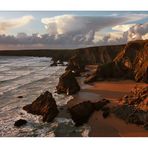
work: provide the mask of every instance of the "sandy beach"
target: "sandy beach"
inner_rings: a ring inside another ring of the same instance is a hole
[[[69,106],[72,106],[78,103],[83,102],[87,100],[89,100],[93,102],[98,100],[102,98],[105,98],[111,101],[110,105],[114,105],[117,103],[118,99],[122,98],[124,95],[129,93],[134,86],[145,86],[148,84],[142,83],[137,83],[133,81],[129,80],[123,80],[121,81],[110,81],[96,82],[90,85],[83,84],[80,82],[82,90],[75,95],[74,94],[74,99],[70,100],[68,103]],[[102,111],[95,111],[90,118],[88,122],[88,124],[91,128],[89,135],[91,137],[146,137],[148,136],[148,132],[146,130],[139,126],[132,124],[128,124],[124,121],[116,117],[112,114],[107,118],[103,118],[102,113]]]

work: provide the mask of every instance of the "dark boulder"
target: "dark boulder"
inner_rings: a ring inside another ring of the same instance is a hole
[[[94,103],[92,103],[94,107],[94,110],[99,110],[103,108],[103,107],[109,103],[110,103],[109,100],[105,99],[102,99]]]
[[[105,99],[102,99],[102,100],[95,102],[88,101],[82,102],[78,104],[68,107],[68,109],[74,122],[75,122],[76,126],[82,125],[82,124],[87,122],[89,118],[95,110],[96,111],[102,109],[105,105],[109,103],[109,101]]]
[[[46,122],[51,122],[57,115],[59,111],[58,111],[56,103],[50,92],[46,91],[45,93],[40,95],[36,100],[32,102],[32,104],[27,105],[22,108],[27,111],[29,113],[37,115],[42,115],[43,117],[43,121]]]
[[[67,93],[65,94],[69,95],[73,94],[79,91],[80,89],[80,87],[77,81],[73,72],[69,70],[67,71],[63,74],[61,76],[59,79],[59,82],[56,88],[57,89],[57,93]]]
[[[23,119],[18,119],[20,120],[15,121],[14,126],[19,127],[23,126],[23,125],[27,124],[27,121]]]
[[[84,123],[86,123],[93,112],[94,111],[93,104],[89,101],[85,102],[83,102],[75,105],[69,108],[68,109],[71,115],[72,120],[74,121],[76,126],[79,126],[83,124]]]

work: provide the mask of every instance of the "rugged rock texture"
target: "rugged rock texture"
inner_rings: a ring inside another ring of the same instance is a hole
[[[124,120],[128,123],[131,123],[139,125],[143,125],[148,122],[148,112],[147,112],[140,110],[135,110],[137,109],[132,106],[128,105],[119,105],[121,106],[115,107],[115,109],[113,111],[116,116]]]
[[[140,125],[146,125],[147,122],[148,124],[148,87],[142,88],[135,87],[130,93],[122,98],[119,102],[119,106],[114,109],[114,113],[120,118],[124,120],[129,123],[132,123]]]
[[[124,79],[130,79],[138,81],[143,81],[147,83],[148,81],[148,40],[141,40],[137,41],[133,41],[128,43],[117,55],[112,62],[106,64],[100,65],[98,67],[95,73],[94,73],[90,76],[86,78],[85,82],[87,83],[102,79],[119,79],[117,78]]]
[[[68,64],[67,68],[64,70],[69,70],[74,71],[72,72],[76,75],[74,76],[80,76],[80,73],[84,71],[85,71],[85,65],[86,65],[85,61],[83,61],[81,57],[77,54],[76,54],[70,58]]]
[[[57,106],[55,101],[50,92],[46,91],[45,93],[40,95],[36,100],[32,102],[32,104],[27,105],[22,108],[27,111],[29,113],[37,115],[42,115],[43,117],[43,121],[46,122],[50,122],[57,116],[58,112]]]
[[[88,102],[84,102],[76,105],[70,108],[69,107],[69,111],[71,115],[71,117],[75,123],[76,126],[79,126],[88,121],[89,117],[90,117],[94,110],[93,105],[90,101],[86,101]]]
[[[103,109],[104,106],[109,103],[109,101],[105,99],[102,99],[102,100],[95,102],[88,101],[82,102],[73,106],[69,107],[68,109],[74,122],[75,122],[76,126],[78,126],[82,125],[82,124],[87,122],[89,119],[89,118],[96,109],[97,111]],[[106,118],[109,114],[109,109],[107,114],[107,110],[103,110],[106,111],[105,116]]]
[[[109,46],[105,46],[89,47],[77,49],[75,51],[78,56],[79,54],[79,56],[81,59],[85,64],[85,65],[88,64],[102,64],[100,65],[104,64],[109,63],[115,58],[117,54],[125,45],[107,45]]]
[[[121,52],[119,52],[119,53],[114,60],[114,62],[118,65],[119,65],[121,70],[126,72],[129,76],[129,78],[132,78],[136,80],[137,81],[141,81],[148,82],[148,40],[138,40],[140,41],[135,41],[129,42]]]
[[[148,86],[144,87],[139,87],[135,86],[128,95],[124,96],[120,101],[119,103],[122,105],[126,104],[131,105],[135,107],[137,108],[135,109],[146,111],[148,112]]]
[[[64,74],[63,73],[59,79],[59,82],[56,88],[57,89],[57,93],[66,93],[68,95],[74,94],[80,90],[80,87],[75,77],[75,74],[71,71],[70,70],[66,71]]]
[[[23,126],[23,125],[27,124],[27,121],[23,119],[21,119],[17,120],[14,124],[14,126],[19,127]]]

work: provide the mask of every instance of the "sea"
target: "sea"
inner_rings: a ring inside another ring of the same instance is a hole
[[[29,57],[7,56],[0,56],[0,137],[87,137],[89,134],[90,128],[87,124],[80,127],[75,127],[74,123],[69,116],[57,117],[52,122],[48,123],[42,123],[42,117],[40,116],[30,114],[23,110],[22,107],[29,104],[37,98],[42,92],[48,91],[52,93],[54,97],[59,108],[65,105],[70,100],[74,98],[72,96],[68,96],[61,94],[57,94],[55,89],[58,82],[60,75],[65,71],[65,66],[50,66],[51,62],[51,58],[47,57]],[[27,124],[19,128],[15,127],[14,124],[18,119],[23,119],[27,120]],[[23,96],[21,97],[18,96]]]

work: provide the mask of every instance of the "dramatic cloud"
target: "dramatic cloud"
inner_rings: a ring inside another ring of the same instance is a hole
[[[148,17],[148,15],[143,14],[136,14],[138,15],[131,14],[133,15],[125,16],[96,16],[98,17],[81,16],[65,15],[48,18],[42,18],[41,21],[44,25],[50,35],[58,35],[62,34],[73,33],[86,34],[91,31],[95,32],[105,28],[113,26],[131,21],[135,21]],[[132,27],[130,26],[126,26],[126,28],[128,27]],[[124,27],[125,28],[123,25],[122,28]]]
[[[6,33],[6,31],[11,29],[21,27],[29,23],[34,19],[33,16],[24,16],[20,18],[6,20],[4,19],[0,19],[0,34],[2,34]]]
[[[46,34],[40,34],[36,33],[31,35],[27,35],[26,33],[19,33],[15,36],[3,34],[0,35],[0,47],[5,47],[12,48],[12,47],[20,49],[35,48],[76,48],[88,46],[99,45],[103,45],[122,44],[132,40],[141,39],[148,39],[148,23],[140,24],[136,24],[135,21],[148,18],[148,15],[144,14],[133,14],[129,15],[120,16],[116,15],[91,17],[85,16],[79,16],[65,15],[48,18],[43,18],[41,21],[45,28],[47,32]],[[6,31],[10,29],[20,27],[28,23],[34,18],[30,16],[26,16],[18,19],[6,21],[7,20],[0,21],[0,31]],[[5,22],[7,25],[2,24]]]
[[[97,45],[98,43],[102,45],[109,44],[120,44],[125,43],[129,41],[143,39],[148,39],[148,23],[143,23],[145,24],[137,24],[133,25],[129,24],[130,25],[124,25],[118,26],[118,32],[111,32],[106,35],[100,35],[98,31],[95,35],[94,41]],[[128,26],[132,26],[130,28],[126,29],[124,29]],[[113,28],[117,28],[115,27],[117,26],[113,27]],[[126,26],[125,28],[122,26]],[[125,30],[127,31],[124,31]]]
[[[44,24],[46,30],[49,35],[50,36],[54,37],[54,41],[60,44],[68,44],[68,43],[72,45],[76,44],[77,45],[82,44],[89,45],[93,45],[94,43],[101,44],[105,43],[106,44],[114,44],[116,41],[116,44],[120,43],[124,43],[129,40],[130,40],[131,36],[132,36],[130,32],[126,33],[129,29],[136,25],[137,24],[129,24],[129,22],[132,22],[143,19],[148,18],[148,14],[130,14],[132,15],[117,16],[119,15],[107,16],[99,16],[95,17],[83,16],[79,16],[65,15],[48,18],[44,18],[40,21]],[[109,33],[105,36],[99,33],[102,30],[106,28],[112,28],[113,32]],[[137,32],[135,34],[138,36]],[[132,39],[136,39],[135,37]]]
[[[112,30],[120,31],[124,32],[129,30],[131,27],[135,25],[136,24],[126,24],[122,25],[119,25],[112,27]]]

